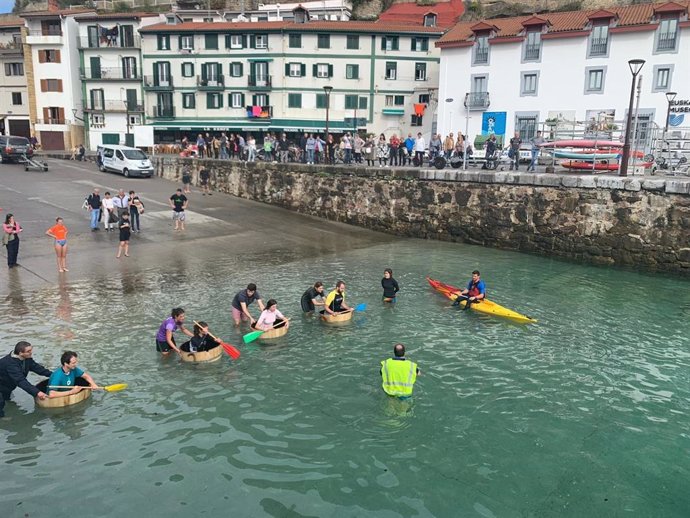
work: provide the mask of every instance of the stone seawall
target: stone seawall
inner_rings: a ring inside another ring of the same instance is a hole
[[[155,157],[157,175],[180,182],[183,166],[190,166],[196,185],[201,168],[211,171],[211,189],[240,197],[283,207],[290,210],[398,235],[469,243],[504,249],[555,256],[597,264],[629,266],[690,275],[690,179],[667,179],[648,177],[579,176],[551,174],[364,168],[348,169],[341,167],[272,164],[259,162],[248,164],[232,161],[182,159],[173,157]]]

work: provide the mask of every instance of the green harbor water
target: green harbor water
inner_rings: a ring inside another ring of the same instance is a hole
[[[331,517],[689,517],[690,445],[688,411],[690,404],[690,282],[668,277],[586,266],[469,246],[413,240],[399,242],[281,264],[279,257],[250,257],[243,266],[222,262],[207,265],[190,257],[173,271],[123,270],[86,282],[67,282],[34,292],[17,291],[1,302],[0,338],[4,352],[23,337],[35,344],[35,358],[52,369],[62,349],[77,349],[81,364],[102,384],[128,382],[127,391],[97,395],[76,407],[51,412],[36,408],[29,396],[18,389],[0,426],[0,517],[144,516]],[[154,351],[154,333],[174,305],[185,306],[189,319],[204,319],[214,333],[239,346],[242,334],[231,325],[230,304],[234,292],[253,280],[264,298],[277,298],[281,310],[293,319],[290,334],[271,345],[241,345],[242,357],[206,365],[181,364],[176,358],[159,359]],[[455,285],[464,284],[474,268],[480,268],[492,300],[538,319],[539,324],[526,326],[455,309],[426,285],[426,274]],[[348,302],[369,305],[346,326],[330,327],[299,314],[299,295],[317,279],[330,286],[339,278],[346,280]],[[412,401],[403,403],[386,397],[380,387],[379,366],[399,340],[422,369]],[[403,290],[395,307],[382,305],[380,283],[384,267],[392,267]]]

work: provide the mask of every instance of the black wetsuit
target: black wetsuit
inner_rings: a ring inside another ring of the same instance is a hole
[[[301,307],[303,312],[311,312],[315,310],[315,306],[312,300],[318,297],[324,298],[323,294],[319,293],[314,287],[310,287],[302,296],[301,301]]]
[[[384,290],[383,297],[386,298],[395,298],[397,293],[399,290],[399,286],[397,282],[394,278],[386,278],[384,277],[381,282],[381,284]]]

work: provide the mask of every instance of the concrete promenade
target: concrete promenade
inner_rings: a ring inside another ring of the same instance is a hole
[[[14,289],[29,290],[56,284],[61,277],[65,280],[106,278],[112,270],[122,269],[128,272],[152,268],[173,269],[196,268],[203,271],[206,259],[221,257],[231,263],[235,261],[249,262],[272,251],[278,264],[300,257],[313,256],[390,241],[395,237],[347,225],[298,214],[279,208],[218,193],[204,197],[197,188],[192,188],[185,232],[173,231],[169,198],[180,185],[160,178],[128,179],[118,175],[98,172],[94,163],[48,159],[49,172],[24,171],[22,164],[0,164],[0,216],[4,222],[6,213],[13,213],[24,230],[21,235],[18,269],[7,269],[5,249],[1,252],[0,279],[0,296],[7,297]],[[130,242],[130,258],[116,259],[118,232],[90,231],[87,211],[81,209],[84,198],[89,195],[94,187],[116,194],[118,189],[133,190],[139,194],[147,209],[141,219],[141,233],[133,235]],[[58,275],[52,241],[45,233],[57,216],[63,217],[69,230],[68,273]]]

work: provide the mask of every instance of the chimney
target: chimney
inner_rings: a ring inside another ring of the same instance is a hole
[[[47,0],[47,10],[52,12],[61,10],[59,5],[58,0]]]

